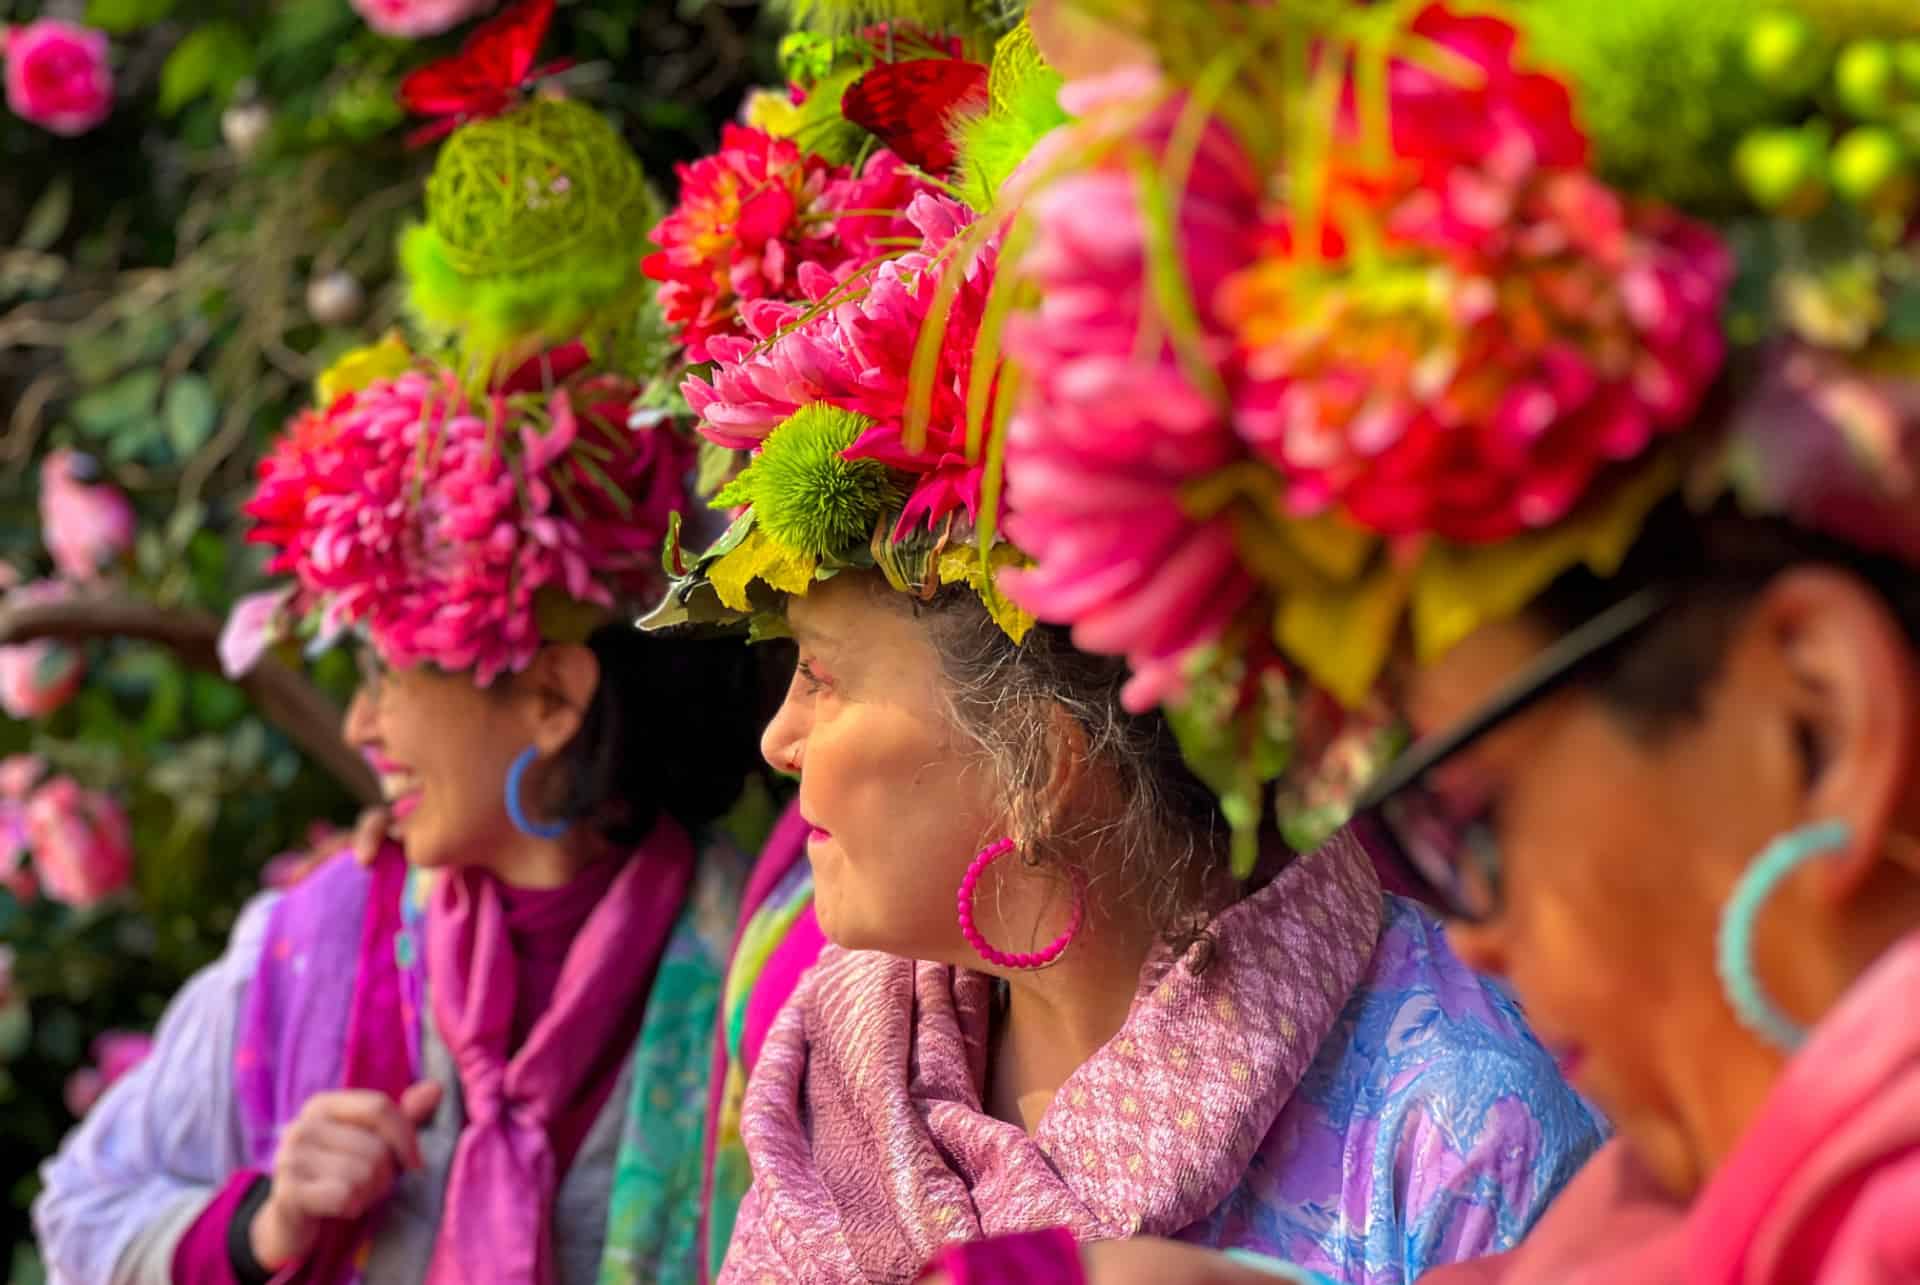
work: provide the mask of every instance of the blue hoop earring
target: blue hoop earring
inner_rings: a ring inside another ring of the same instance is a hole
[[[1808,1032],[1781,1009],[1759,978],[1754,956],[1754,930],[1761,910],[1785,879],[1811,861],[1844,849],[1852,842],[1851,825],[1836,820],[1801,827],[1777,837],[1751,864],[1736,885],[1723,910],[1717,940],[1717,972],[1736,1015],[1749,1030],[1783,1051],[1792,1053],[1805,1041]]]
[[[564,819],[537,823],[528,817],[521,802],[521,786],[526,771],[537,757],[537,750],[530,746],[520,753],[509,768],[504,787],[506,808],[511,823],[524,834],[534,839],[549,840],[561,838],[571,827]]]

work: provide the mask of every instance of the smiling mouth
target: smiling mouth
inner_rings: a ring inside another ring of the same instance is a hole
[[[397,766],[389,761],[381,763],[382,770],[379,781],[383,801],[394,824],[402,823],[417,810],[421,802],[422,788],[411,774],[396,770]]]

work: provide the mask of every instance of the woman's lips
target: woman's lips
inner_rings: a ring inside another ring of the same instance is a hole
[[[392,799],[386,804],[393,824],[402,823],[417,810],[421,802],[421,790],[415,789]]]
[[[831,837],[830,832],[820,827],[810,825],[807,841],[809,846],[825,841]]]

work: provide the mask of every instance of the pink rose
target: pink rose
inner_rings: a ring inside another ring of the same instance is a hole
[[[0,800],[24,800],[45,774],[47,766],[45,760],[37,754],[22,753],[0,758]]]
[[[97,1038],[92,1047],[94,1065],[77,1069],[66,1081],[62,1097],[74,1117],[82,1117],[109,1087],[136,1067],[150,1055],[154,1043],[152,1037],[144,1033],[127,1031],[107,1031]]]
[[[84,662],[79,652],[68,646],[48,640],[37,641],[0,648],[0,709],[13,719],[28,720],[46,717],[62,707],[76,692],[84,676]]]
[[[24,804],[11,799],[0,799],[0,888],[6,889],[18,901],[25,903],[37,900],[38,886],[30,861],[31,849],[26,827]]]
[[[373,29],[385,35],[407,38],[414,38],[435,35],[491,9],[495,0],[351,0],[352,6]]]
[[[150,1035],[142,1032],[115,1030],[103,1033],[95,1041],[92,1048],[94,1059],[106,1084],[110,1086],[145,1060],[152,1050],[154,1042]]]
[[[251,671],[273,645],[291,633],[284,609],[292,598],[295,586],[289,585],[283,588],[250,594],[237,601],[227,616],[217,642],[217,650],[224,676],[236,682]]]
[[[89,907],[124,887],[131,881],[133,860],[129,822],[118,804],[105,794],[84,790],[69,777],[57,777],[36,791],[28,803],[25,821],[39,883],[50,898],[77,907]]]
[[[85,674],[84,656],[76,647],[50,639],[39,639],[0,648],[0,712],[20,721],[44,718],[62,707],[75,694]],[[70,594],[64,582],[42,580],[10,590],[4,598],[7,606],[26,606],[62,600]]]
[[[134,543],[135,525],[134,513],[125,495],[114,486],[100,480],[100,469],[91,457],[66,447],[51,452],[42,463],[39,503],[43,538],[61,576],[83,582],[96,578],[103,569],[118,560]]]
[[[4,31],[5,91],[9,107],[21,117],[63,136],[76,136],[96,127],[109,113],[114,95],[108,59],[108,41],[105,34],[56,19],[45,18]]]

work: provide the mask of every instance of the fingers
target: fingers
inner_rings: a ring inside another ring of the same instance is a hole
[[[436,1112],[443,1098],[443,1088],[437,1081],[423,1080],[412,1085],[404,1091],[399,1101],[400,1110],[405,1118],[417,1129],[426,1125]]]
[[[335,1122],[357,1127],[374,1135],[384,1143],[400,1166],[412,1171],[423,1167],[415,1125],[388,1096],[375,1091],[349,1090],[321,1096],[326,1100],[325,1116]]]

